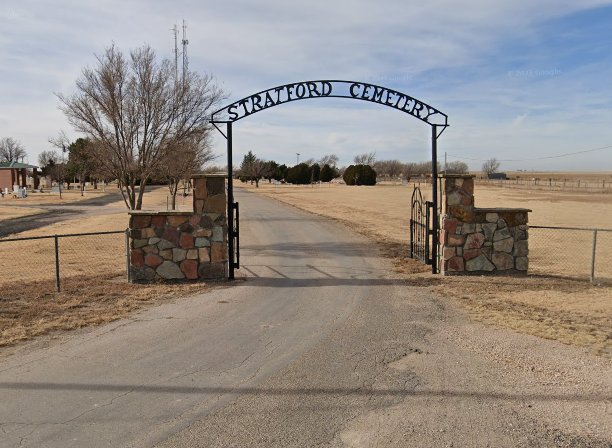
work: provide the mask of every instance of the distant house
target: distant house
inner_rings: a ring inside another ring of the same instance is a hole
[[[498,172],[500,173],[492,173],[488,174],[488,179],[505,180],[507,180],[507,174],[502,172]]]
[[[14,161],[12,162],[4,162],[0,163],[0,189],[4,190],[6,187],[9,191],[13,190],[14,186],[25,187],[27,186],[27,180],[28,171],[32,170],[31,174],[34,180],[34,187],[35,189],[39,187],[38,167]]]

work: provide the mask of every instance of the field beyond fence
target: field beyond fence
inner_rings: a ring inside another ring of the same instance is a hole
[[[36,282],[51,291],[60,291],[62,279],[78,277],[116,277],[127,282],[126,231],[107,231],[17,238],[7,239],[0,239],[0,286],[4,287],[16,283]]]
[[[568,179],[562,180],[550,178],[539,178],[527,179],[523,178],[507,179],[496,179],[476,178],[476,186],[490,186],[505,188],[517,189],[568,192],[608,193],[612,193],[612,179],[596,180],[588,179],[584,180],[580,179]]]

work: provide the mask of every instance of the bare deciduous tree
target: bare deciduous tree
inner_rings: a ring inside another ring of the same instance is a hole
[[[246,166],[246,170],[245,174],[250,177],[254,180],[256,184],[257,189],[259,185],[259,180],[265,177],[270,175],[270,167],[268,163],[261,159],[257,158]]]
[[[336,167],[337,164],[339,160],[339,157],[335,154],[327,154],[329,155],[325,155],[319,160],[318,164],[321,166],[328,165],[331,167]]]
[[[500,162],[498,162],[496,158],[491,158],[483,163],[482,168],[483,173],[489,176],[494,173],[496,173],[500,166]]]
[[[193,142],[182,147],[173,149],[167,153],[164,161],[160,164],[156,175],[167,182],[171,198],[171,204],[172,210],[176,210],[176,197],[181,180],[184,184],[188,182],[192,175],[202,170],[205,165],[217,158],[210,147],[208,138],[200,142]]]
[[[445,169],[446,173],[451,174],[464,174],[469,172],[469,168],[467,164],[465,162],[459,161],[452,161],[447,164]]]
[[[375,162],[374,167],[376,171],[378,176],[394,180],[399,176],[400,176],[404,168],[404,164],[398,160],[384,160]]]
[[[172,63],[166,59],[159,61],[152,47],[144,46],[133,51],[126,57],[116,46],[112,46],[97,58],[98,62],[94,68],[85,68],[76,83],[76,93],[69,95],[58,94],[61,109],[75,129],[97,143],[97,160],[107,172],[112,173],[118,180],[126,206],[130,209],[140,209],[146,183],[173,148],[179,148],[204,141],[209,131],[207,119],[211,109],[224,97],[209,75],[200,76],[193,72],[187,72],[178,80]]]
[[[10,137],[7,137],[0,139],[0,162],[17,162],[22,161],[27,155],[26,151],[22,144],[18,141]]]
[[[62,198],[62,185],[65,179],[66,170],[66,166],[59,151],[53,150],[43,150],[38,157],[38,163],[41,168],[43,176],[48,176],[52,182],[56,182],[57,186],[58,186],[60,198]]]
[[[359,165],[368,165],[372,166],[375,163],[376,159],[376,153],[374,150],[373,152],[361,154],[354,157],[354,163]]]
[[[58,152],[54,150],[44,150],[39,154],[38,159],[38,163],[41,169],[43,169],[51,163],[56,164],[60,162],[60,156]]]

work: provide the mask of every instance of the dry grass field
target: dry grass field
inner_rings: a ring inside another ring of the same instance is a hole
[[[4,199],[3,198],[0,202],[0,221],[28,216],[36,215],[45,211],[39,208],[30,207],[26,208],[17,206],[5,205],[9,201]]]
[[[397,272],[406,277],[409,284],[427,287],[438,294],[453,298],[463,305],[475,319],[488,323],[543,337],[588,347],[595,352],[612,355],[612,286],[593,286],[588,281],[571,279],[572,273],[590,261],[591,235],[584,240],[558,231],[544,235],[539,249],[533,249],[534,241],[539,240],[542,235],[535,236],[536,229],[531,229],[530,240],[532,266],[539,263],[543,266],[526,278],[496,277],[449,277],[433,276],[427,272],[428,268],[408,258],[410,200],[413,185],[380,185],[373,187],[349,187],[337,184],[314,186],[272,185],[263,183],[258,190],[250,185],[240,184],[248,189],[310,212],[331,218],[380,243],[385,255],[393,259]],[[544,192],[538,191],[529,192],[477,186],[475,194],[476,205],[482,207],[527,207],[533,209],[529,224],[586,227],[612,227],[612,195]],[[610,237],[607,252],[601,255],[604,268],[611,268],[612,241]],[[572,254],[564,259],[561,252],[568,245]],[[429,189],[423,185],[423,192]]]
[[[126,282],[126,263],[125,238],[123,234],[103,235],[59,238],[61,293],[55,291],[55,271],[54,242],[53,238],[0,243],[0,347],[9,346],[32,337],[109,322],[126,316],[129,312],[164,301],[199,292],[211,286],[205,283],[176,285],[131,285]],[[128,214],[120,194],[109,188],[106,193],[96,192],[95,197],[108,196],[108,204],[91,206],[82,214],[42,227],[14,234],[6,238],[49,236],[47,235],[125,230],[128,225]],[[81,205],[83,199],[91,199],[94,193],[82,198],[78,191],[65,192],[60,203],[58,195],[32,195],[24,199],[4,198],[0,203],[0,224],[12,218],[37,219],[33,214],[46,212],[33,206],[61,205],[68,209],[73,205]],[[145,196],[144,209],[166,209],[167,188],[154,187]],[[191,209],[191,197],[177,199],[179,209]]]

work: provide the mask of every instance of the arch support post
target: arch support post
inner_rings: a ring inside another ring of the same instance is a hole
[[[233,280],[235,278],[234,267],[234,207],[233,184],[233,171],[232,148],[232,122],[227,122],[226,134],[227,146],[227,208],[228,230],[228,276],[229,280]]]
[[[437,125],[433,124],[431,127],[432,135],[432,198],[433,205],[432,228],[432,245],[431,249],[432,267],[432,274],[438,274],[438,254],[439,232],[439,215],[438,192],[438,178],[437,155],[437,137],[438,139]]]

